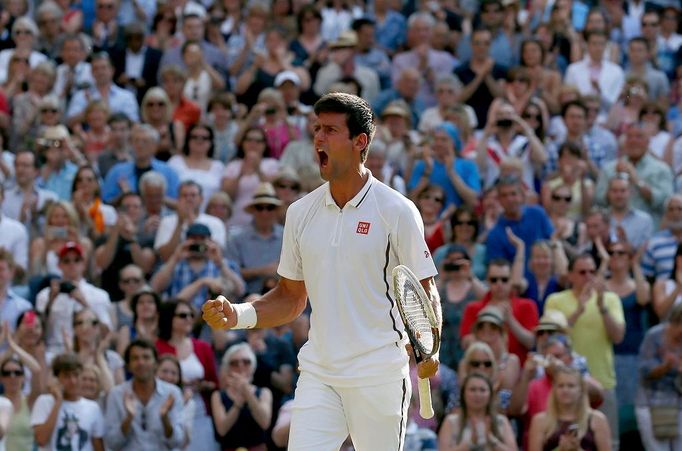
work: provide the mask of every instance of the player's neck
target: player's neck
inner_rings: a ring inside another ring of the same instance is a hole
[[[332,197],[339,208],[342,208],[362,190],[369,178],[369,171],[362,164],[358,167],[358,171],[351,174],[343,179],[331,180],[330,183],[330,192]]]

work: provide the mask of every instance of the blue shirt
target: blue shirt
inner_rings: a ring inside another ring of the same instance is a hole
[[[446,198],[445,208],[453,204],[458,207],[463,204],[463,200],[458,193],[447,174],[446,166],[438,161],[434,160],[433,170],[429,178],[429,182],[440,186],[445,190]],[[480,177],[477,166],[474,162],[460,158],[454,160],[454,170],[462,179],[464,183],[478,194],[481,189],[481,184]],[[423,160],[418,160],[412,173],[412,177],[408,185],[408,189],[413,189],[418,183],[425,169],[425,164]]]
[[[557,279],[555,276],[551,276],[547,283],[544,294],[540,298],[537,280],[532,272],[528,272],[526,275],[528,285],[525,292],[523,293],[523,297],[535,301],[538,308],[538,314],[542,316],[544,309],[544,305],[546,300],[549,295],[562,291],[564,288],[559,284]]]
[[[102,188],[102,198],[105,202],[110,203],[116,200],[122,193],[122,191],[119,185],[119,180],[122,178],[126,179],[133,192],[139,192],[134,162],[123,162],[117,164],[110,169],[104,181]],[[174,170],[165,163],[159,160],[152,159],[151,164],[151,170],[158,172],[163,175],[167,183],[166,196],[173,198],[177,197],[179,181],[178,177]]]
[[[227,249],[227,253],[230,259],[236,261],[241,268],[254,268],[264,266],[279,261],[283,240],[283,227],[278,224],[274,225],[273,230],[269,237],[264,237],[256,232],[255,228],[250,224],[235,234],[228,242]],[[261,293],[264,277],[257,277],[246,280],[247,284],[247,293]]]
[[[663,278],[668,278],[671,274],[677,249],[679,243],[669,230],[665,229],[655,233],[649,241],[641,263],[643,274],[648,277]]]
[[[41,177],[38,178],[36,183],[41,188],[56,193],[60,200],[71,201],[71,193],[73,180],[79,168],[73,163],[67,160],[60,171],[56,172],[51,172],[49,176],[46,180]]]
[[[486,243],[487,257],[488,262],[494,259],[501,258],[513,262],[516,253],[516,249],[509,240],[507,236],[506,227],[510,227],[514,234],[523,240],[527,249],[530,249],[533,243],[539,240],[549,239],[553,232],[553,227],[546,213],[541,207],[533,205],[523,207],[521,218],[518,220],[511,220],[501,216],[489,233]],[[526,265],[528,261],[530,252],[526,252]]]
[[[124,113],[133,122],[139,122],[140,120],[137,101],[135,97],[131,92],[112,84],[110,87],[108,97],[108,105],[111,113]],[[87,90],[88,97],[85,90],[80,90],[74,94],[70,102],[66,116],[71,118],[80,114],[84,111],[89,102],[93,100],[101,100],[101,95],[98,89],[94,85]]]
[[[401,14],[392,10],[389,10],[386,15],[383,23],[377,20],[373,13],[369,16],[376,21],[375,28],[375,37],[377,44],[386,49],[392,51],[396,51],[406,42],[407,34],[407,23],[405,17]]]
[[[28,301],[15,294],[9,289],[7,295],[1,304],[0,311],[0,321],[8,323],[11,331],[15,330],[17,321],[20,315],[25,312],[32,309],[32,304]]]

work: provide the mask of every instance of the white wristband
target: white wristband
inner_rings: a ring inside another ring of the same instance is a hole
[[[233,304],[233,307],[237,315],[237,323],[232,329],[251,329],[255,327],[257,322],[257,313],[251,302],[246,302],[239,304]]]

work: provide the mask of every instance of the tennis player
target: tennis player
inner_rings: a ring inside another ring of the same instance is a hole
[[[371,108],[365,100],[349,94],[333,93],[322,97],[313,107],[318,119],[313,137],[322,177],[328,182],[290,206],[286,215],[283,246],[278,271],[281,279],[273,290],[252,303],[233,304],[221,297],[205,302],[202,316],[213,329],[269,328],[289,323],[301,314],[309,297],[312,309],[309,339],[299,353],[301,374],[296,387],[288,449],[296,451],[337,451],[349,433],[357,451],[402,450],[411,391],[406,344],[407,340],[392,292],[391,270],[399,264],[407,265],[420,280],[432,304],[440,325],[440,299],[433,279],[436,269],[424,239],[423,221],[413,203],[397,192],[376,180],[364,165],[376,126]],[[438,366],[437,356],[420,363],[418,370],[421,377],[434,376]]]

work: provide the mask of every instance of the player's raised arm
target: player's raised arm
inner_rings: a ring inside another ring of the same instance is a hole
[[[202,317],[212,329],[235,329],[270,328],[289,323],[298,317],[305,308],[307,301],[307,293],[304,282],[281,278],[276,287],[259,299],[251,303],[234,304],[221,295],[219,298],[206,301],[202,308]]]

